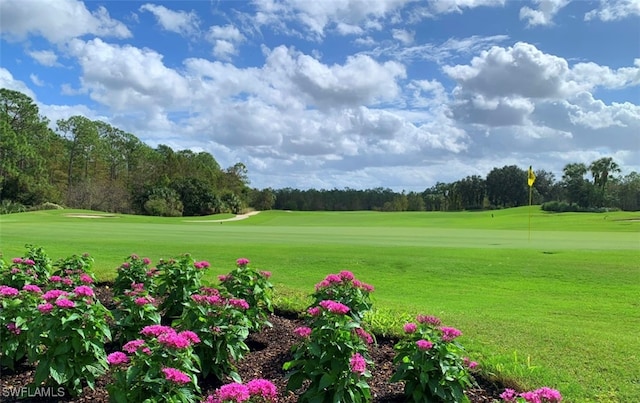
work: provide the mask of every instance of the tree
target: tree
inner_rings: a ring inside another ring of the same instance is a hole
[[[591,172],[594,182],[595,187],[599,189],[599,193],[596,201],[597,205],[602,206],[606,200],[606,186],[611,174],[621,172],[619,165],[609,157],[605,157],[592,162],[589,166],[589,171]]]
[[[577,204],[578,206],[586,208],[590,206],[592,190],[593,187],[590,184],[584,177],[587,172],[587,168],[585,164],[581,163],[569,163],[563,169],[563,175],[562,179],[567,195],[568,200],[570,204]]]
[[[528,172],[514,165],[499,168],[495,168],[487,175],[486,182],[487,197],[492,205],[499,207],[515,207],[528,204],[527,173]]]

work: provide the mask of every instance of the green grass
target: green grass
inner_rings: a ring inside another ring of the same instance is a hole
[[[218,223],[206,221],[225,217],[185,218],[160,218],[118,215],[93,219],[67,217],[68,213],[95,213],[79,211],[44,211],[0,216],[1,249],[7,259],[22,254],[26,243],[42,246],[55,259],[89,251],[96,261],[95,269],[101,279],[114,279],[116,267],[132,252],[156,260],[188,252],[213,264],[207,279],[214,283],[216,275],[230,272],[237,257],[249,257],[253,266],[272,271],[282,306],[293,305],[327,274],[347,269],[376,287],[375,302],[382,313],[372,320],[382,329],[392,325],[399,331],[402,319],[418,313],[434,314],[464,332],[463,342],[488,373],[529,388],[547,385],[560,389],[568,402],[634,401],[640,394],[640,258],[640,214],[619,212],[602,214],[569,213],[553,214],[529,207],[488,212],[440,213],[310,212],[265,212],[244,221]]]

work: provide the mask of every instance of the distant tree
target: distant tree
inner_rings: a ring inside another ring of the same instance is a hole
[[[270,210],[275,206],[276,196],[274,192],[271,188],[267,188],[260,190],[256,189],[252,189],[251,194],[251,198],[250,205],[256,209],[261,211]]]
[[[576,204],[581,207],[585,208],[590,207],[593,193],[593,187],[584,177],[587,172],[587,168],[585,164],[581,163],[569,163],[563,169],[563,175],[562,179],[568,200],[569,204]]]
[[[606,186],[610,179],[611,174],[621,172],[620,166],[609,157],[605,157],[592,162],[589,166],[589,171],[591,172],[594,182],[595,187],[599,190],[598,194],[596,198],[596,203],[598,206],[602,206],[606,204]]]
[[[527,172],[524,170],[514,165],[499,168],[495,168],[487,175],[486,184],[487,196],[491,204],[497,207],[516,207],[528,204]]]
[[[616,185],[616,198],[619,202],[619,205],[622,210],[629,211],[640,211],[640,173],[634,171],[623,177]]]

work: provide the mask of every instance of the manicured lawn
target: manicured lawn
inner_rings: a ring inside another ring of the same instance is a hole
[[[186,252],[213,264],[207,279],[215,283],[215,275],[230,272],[237,257],[249,257],[252,265],[273,272],[273,281],[280,291],[307,293],[327,274],[348,268],[360,279],[376,286],[375,303],[394,313],[433,313],[464,332],[463,342],[488,372],[512,379],[527,387],[550,386],[560,389],[568,402],[633,401],[640,395],[640,302],[640,213],[573,214],[550,214],[528,207],[490,212],[437,213],[313,212],[263,212],[244,221],[218,223],[209,221],[223,217],[187,218],[158,218],[115,215],[101,218],[76,218],[67,214],[99,214],[75,210],[45,211],[0,216],[0,248],[6,260],[22,254],[26,243],[42,246],[53,259],[88,252],[95,258],[95,269],[101,279],[114,279],[116,267],[132,252],[156,261]]]

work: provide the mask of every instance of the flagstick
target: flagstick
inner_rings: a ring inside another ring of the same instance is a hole
[[[532,196],[532,186],[530,186],[529,189],[530,189],[529,194],[529,222],[528,239],[530,243],[531,237],[531,214]]]

